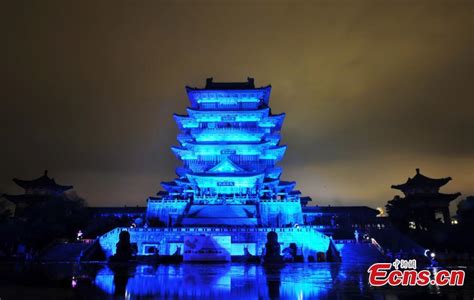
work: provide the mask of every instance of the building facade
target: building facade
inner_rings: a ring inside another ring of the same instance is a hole
[[[132,243],[136,244],[140,256],[158,252],[167,255],[182,253],[184,240],[191,236],[231,237],[231,255],[242,255],[246,252],[260,256],[268,232],[276,231],[284,248],[295,242],[300,251],[315,257],[318,252],[326,252],[330,243],[329,237],[319,231],[317,226],[303,226],[302,206],[311,199],[301,196],[295,188],[296,183],[279,180],[283,169],[277,165],[285,154],[286,146],[280,144],[280,132],[286,114],[272,114],[269,104],[271,86],[256,88],[251,77],[246,82],[230,83],[218,83],[209,78],[204,88],[185,88],[190,102],[186,115],[173,115],[179,129],[178,139],[179,146],[172,147],[172,151],[182,162],[182,166],[176,169],[177,178],[169,182],[161,182],[164,190],[148,199],[146,217],[149,225],[142,228],[118,228],[101,237],[100,242],[106,254],[111,255],[115,253],[115,245],[121,230],[129,230]]]
[[[450,203],[462,194],[458,193],[448,194],[439,192],[440,188],[447,184],[452,179],[451,177],[441,178],[432,178],[422,175],[419,169],[416,169],[416,173],[413,178],[409,178],[404,184],[392,185],[392,189],[397,189],[403,193],[404,197],[396,196],[387,203],[387,210],[390,216],[395,223],[401,223],[403,227],[407,226],[410,229],[415,229],[428,230],[432,225],[439,224],[451,225],[451,220],[449,207]]]
[[[147,219],[151,220],[156,219],[167,225],[206,226],[222,225],[269,226],[278,227],[289,226],[303,222],[302,217],[299,191],[294,190],[295,182],[288,182],[279,180],[283,169],[276,164],[283,158],[287,146],[280,145],[280,131],[286,114],[272,114],[269,105],[271,86],[255,88],[253,79],[249,78],[247,82],[239,83],[215,83],[210,77],[204,89],[186,87],[190,105],[186,115],[173,115],[179,129],[178,141],[180,145],[172,148],[176,157],[182,161],[182,166],[176,169],[177,178],[170,182],[162,182],[164,192],[148,199]]]

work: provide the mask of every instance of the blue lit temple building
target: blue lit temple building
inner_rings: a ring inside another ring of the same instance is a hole
[[[282,248],[294,243],[309,255],[327,251],[329,244],[328,236],[316,230],[316,226],[304,226],[302,207],[308,202],[308,197],[301,197],[301,193],[295,189],[296,182],[280,180],[283,169],[277,165],[285,154],[286,146],[280,144],[280,132],[286,114],[273,114],[269,106],[271,86],[255,87],[253,78],[248,78],[247,82],[229,83],[218,83],[209,78],[204,88],[185,88],[190,104],[185,115],[173,115],[180,132],[177,138],[180,145],[172,147],[172,151],[183,164],[176,169],[177,178],[172,181],[162,183],[163,191],[148,199],[146,217],[149,227],[127,229],[130,233],[132,243],[136,244],[139,255],[145,255],[156,250],[165,255],[181,252],[186,238],[200,235],[230,239],[229,251],[234,255],[244,255],[244,250],[254,255],[260,255],[269,231],[277,231]],[[115,253],[115,243],[122,228],[117,228],[101,237],[100,242],[107,255]]]
[[[177,225],[208,226],[220,225],[243,226],[263,226],[278,227],[289,226],[302,222],[302,217],[299,191],[294,190],[295,182],[280,181],[282,169],[276,165],[283,157],[287,146],[280,145],[280,131],[284,120],[285,114],[272,114],[268,105],[271,87],[254,88],[253,78],[244,83],[215,83],[209,78],[204,89],[186,88],[190,104],[186,115],[174,115],[175,120],[181,132],[178,136],[180,146],[172,147],[174,153],[184,164],[176,170],[178,178],[173,181],[161,183],[166,192],[148,200],[147,218],[159,220],[169,226]]]

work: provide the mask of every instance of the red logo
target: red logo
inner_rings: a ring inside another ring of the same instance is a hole
[[[413,260],[409,261],[397,260],[393,263],[376,263],[369,267],[368,271],[369,275],[369,283],[373,286],[383,286],[388,284],[392,286],[425,286],[429,284],[441,286],[461,286],[464,284],[465,274],[464,270],[441,270],[433,273],[429,270],[416,270],[416,260],[413,264]]]

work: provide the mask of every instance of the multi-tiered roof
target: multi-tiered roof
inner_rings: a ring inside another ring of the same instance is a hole
[[[297,196],[299,192],[293,191],[295,182],[284,182],[279,180],[282,169],[276,165],[283,157],[287,146],[280,145],[280,131],[286,114],[272,114],[268,105],[271,86],[256,88],[252,78],[248,78],[247,82],[227,83],[217,83],[208,78],[204,89],[186,87],[190,105],[186,115],[173,115],[180,131],[178,138],[180,145],[172,148],[173,152],[184,164],[176,170],[178,178],[171,182],[163,182],[162,185],[170,197],[182,197],[186,199],[193,199],[195,203],[199,203],[200,199],[217,199],[232,197],[238,202],[258,201],[258,199]]]
[[[451,177],[439,178],[431,178],[421,174],[420,170],[417,167],[415,176],[407,179],[406,183],[390,186],[394,189],[402,191],[407,198],[420,197],[425,197],[433,201],[436,200],[448,202],[448,203],[461,195],[460,193],[449,194],[439,193],[440,188],[447,184],[447,183],[453,179]]]
[[[393,221],[401,223],[403,228],[409,228],[413,229],[417,228],[426,230],[435,222],[439,222],[447,224],[451,224],[449,208],[449,203],[461,195],[460,193],[448,194],[438,192],[440,188],[447,184],[451,179],[451,177],[439,178],[432,178],[422,175],[419,169],[416,169],[416,174],[413,178],[408,178],[404,184],[392,185],[392,188],[403,192],[404,197],[395,196],[393,200],[388,201],[387,206],[387,210]]]
[[[74,187],[71,185],[63,185],[57,184],[54,178],[49,178],[47,169],[42,176],[32,180],[24,180],[16,178],[13,178],[13,182],[20,187],[24,189],[24,194],[16,195],[12,195],[6,194],[2,195],[8,200],[18,205],[25,204],[31,204],[49,199],[52,197],[62,196],[66,192]]]

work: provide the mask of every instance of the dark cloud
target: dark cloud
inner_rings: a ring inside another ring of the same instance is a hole
[[[144,199],[158,190],[160,181],[172,179],[178,162],[169,151],[177,133],[172,117],[173,112],[183,113],[187,104],[184,85],[203,86],[205,78],[211,76],[222,81],[236,81],[252,75],[260,85],[273,84],[271,105],[274,113],[287,112],[283,142],[289,146],[283,165],[285,179],[296,179],[300,189],[320,203],[381,205],[394,194],[390,186],[412,176],[416,167],[434,177],[451,176],[455,179],[446,189],[473,195],[474,141],[473,137],[474,5],[472,1],[228,1],[224,5],[214,1],[94,2],[67,3],[60,1],[12,1],[1,6],[2,44],[0,51],[2,71],[0,134],[2,138],[0,182],[1,191],[14,192],[11,177],[31,178],[39,175],[47,167],[60,183],[71,184],[94,205],[144,204]]]

